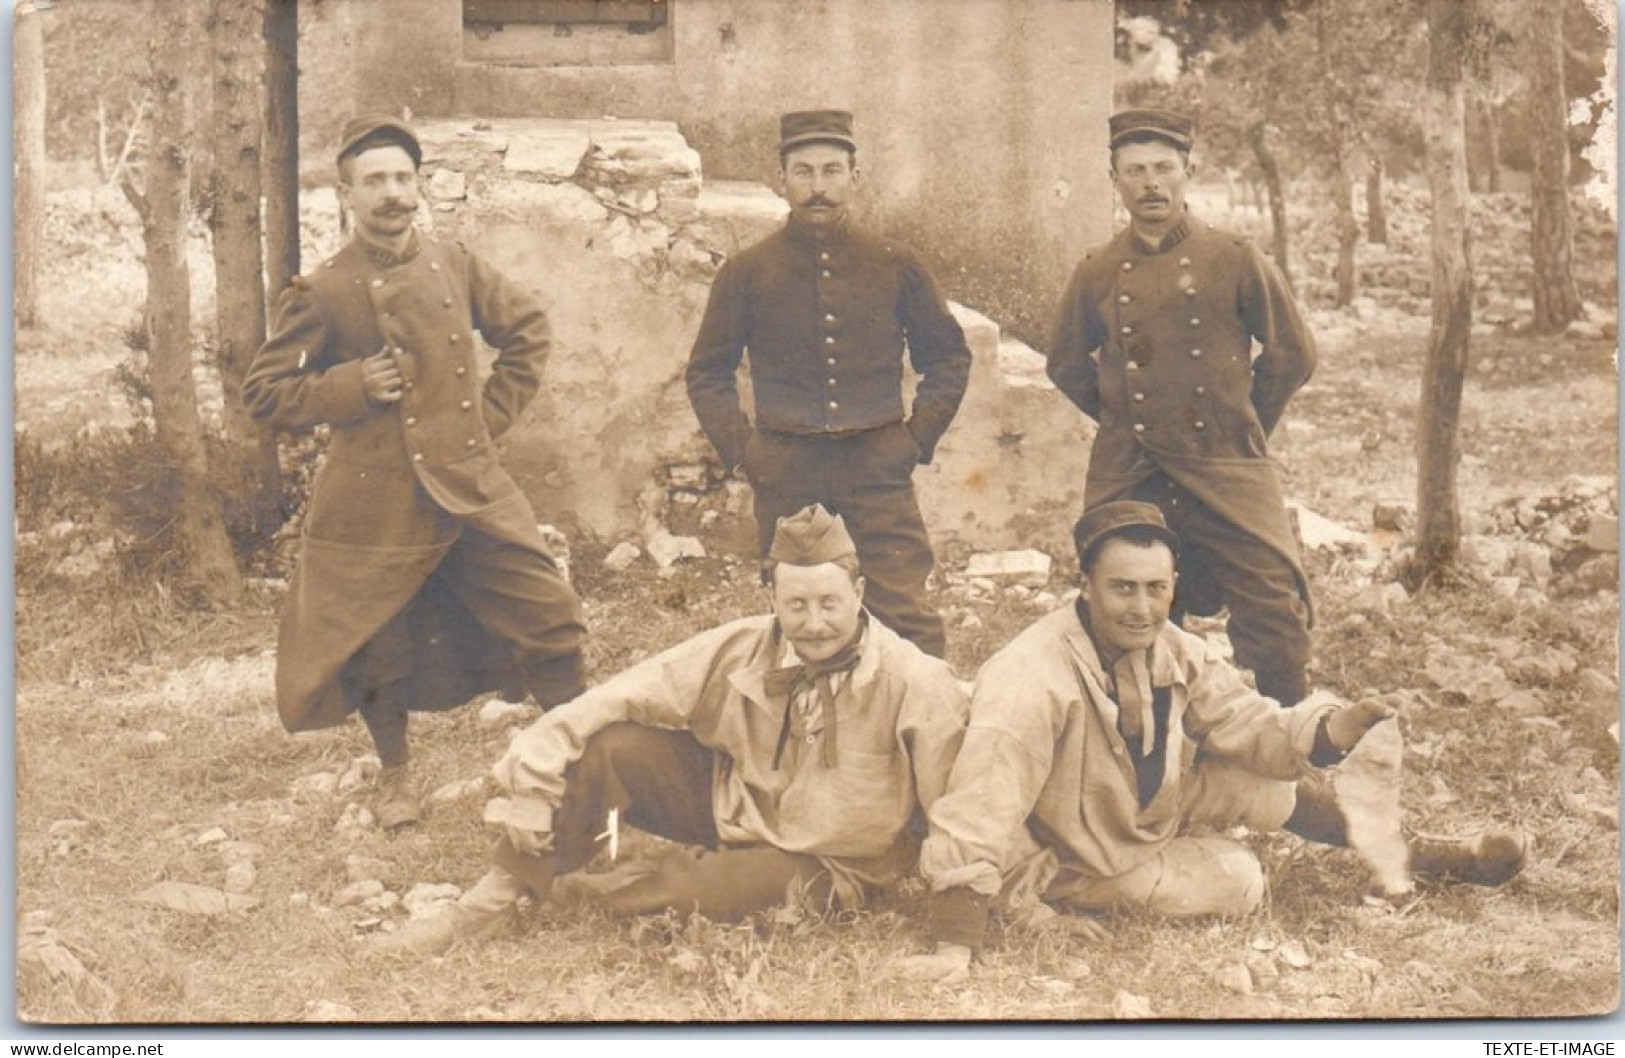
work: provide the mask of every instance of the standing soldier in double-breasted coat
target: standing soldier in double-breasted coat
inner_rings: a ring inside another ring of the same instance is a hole
[[[1126,499],[1154,503],[1184,543],[1174,617],[1230,610],[1228,629],[1238,664],[1253,670],[1260,692],[1290,706],[1309,694],[1310,596],[1297,542],[1266,442],[1290,399],[1311,375],[1316,361],[1314,341],[1279,270],[1246,240],[1193,220],[1185,206],[1194,125],[1188,117],[1162,110],[1131,110],[1110,118],[1111,176],[1132,220],[1127,228],[1078,264],[1064,299],[1048,360],[1048,376],[1084,413],[1100,423],[1088,466],[1085,507]]]
[[[292,579],[279,634],[276,685],[281,720],[293,732],[333,725],[359,709],[381,758],[379,821],[386,828],[414,822],[421,810],[408,769],[407,711],[449,708],[489,689],[527,690],[546,708],[585,690],[581,651],[585,631],[578,598],[546,547],[530,503],[500,463],[493,439],[510,427],[537,391],[551,338],[547,319],[534,297],[458,244],[438,242],[415,229],[421,147],[411,127],[388,117],[366,117],[347,124],[338,156],[338,195],[355,223],[351,242],[311,274],[297,279],[279,300],[271,335],[252,363],[243,387],[249,413],[279,430],[330,426],[330,446],[310,496],[298,568]],[[482,382],[475,346],[477,333],[496,351],[494,366]]]

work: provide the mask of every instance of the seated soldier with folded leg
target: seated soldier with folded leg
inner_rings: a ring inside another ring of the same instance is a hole
[[[1398,821],[1398,745],[1391,706],[1374,699],[1346,705],[1318,692],[1290,709],[1248,687],[1232,664],[1168,620],[1179,542],[1154,505],[1122,500],[1090,509],[1073,530],[1082,576],[1078,601],[1039,620],[987,661],[977,678],[964,742],[945,793],[930,808],[931,829],[919,865],[932,890],[930,917],[935,953],[905,958],[897,969],[910,976],[945,978],[965,973],[994,903],[1037,917],[1135,907],[1170,917],[1247,914],[1258,907],[1265,889],[1262,865],[1246,846],[1214,832],[1240,824],[1257,831],[1285,829],[1317,842],[1354,845],[1389,893],[1408,886],[1411,874],[1498,886],[1521,870],[1527,844],[1519,834],[1488,833],[1463,842],[1402,837]],[[1335,782],[1338,764],[1357,747],[1386,749],[1392,759],[1385,790]],[[1098,934],[1090,919],[1055,919]],[[1334,782],[1307,781],[1327,768]]]
[[[692,848],[691,853],[614,873],[616,884],[598,894],[616,913],[635,914],[674,909],[726,921],[777,904],[796,888],[840,907],[860,903],[867,887],[893,884],[913,870],[926,809],[943,790],[961,739],[967,704],[963,688],[947,665],[867,617],[855,549],[842,521],[815,504],[779,521],[769,555],[772,614],[733,621],[659,654],[545,714],[516,738],[493,772],[508,796],[493,803],[486,816],[503,827],[490,871],[451,908],[373,941],[376,950],[434,953],[500,926],[520,896],[546,897],[555,879],[584,867],[602,847],[608,816]]]

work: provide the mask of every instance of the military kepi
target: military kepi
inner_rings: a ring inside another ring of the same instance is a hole
[[[412,159],[415,166],[421,165],[422,151],[417,135],[410,125],[386,114],[376,114],[356,117],[347,122],[343,129],[337,159],[341,163],[348,157],[374,147],[394,145],[403,148]]]
[[[780,124],[781,130],[780,153],[807,143],[820,142],[835,143],[855,152],[857,146],[853,133],[853,117],[851,113],[843,110],[824,109],[786,113],[782,116]]]
[[[1158,109],[1134,109],[1120,112],[1109,117],[1110,147],[1116,149],[1123,141],[1135,136],[1153,136],[1164,140],[1183,150],[1189,151],[1193,145],[1194,122],[1191,118],[1173,111]]]
[[[814,566],[856,554],[856,548],[842,518],[829,512],[821,504],[813,504],[789,516],[779,518],[768,557],[777,562],[797,566]]]
[[[1132,527],[1145,528],[1165,544],[1177,555],[1179,546],[1178,537],[1167,525],[1160,509],[1152,504],[1134,501],[1113,501],[1087,510],[1077,522],[1073,533],[1075,546],[1080,562],[1084,563],[1090,552],[1102,538],[1113,531]]]

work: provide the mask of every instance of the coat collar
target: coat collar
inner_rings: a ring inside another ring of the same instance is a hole
[[[397,253],[370,242],[359,234],[352,236],[352,244],[364,258],[378,268],[391,268],[408,263],[416,258],[422,250],[422,241],[416,228],[410,229],[407,244],[401,252]]]
[[[1188,207],[1176,223],[1158,239],[1150,239],[1130,226],[1128,234],[1130,244],[1139,253],[1153,255],[1165,253],[1181,243],[1190,235],[1192,228],[1191,216]]]
[[[797,220],[793,217],[786,222],[784,233],[793,246],[807,248],[835,248],[841,246],[850,238],[852,227],[850,212],[836,225],[827,229],[821,229]]]

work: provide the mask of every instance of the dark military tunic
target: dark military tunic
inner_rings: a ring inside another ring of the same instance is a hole
[[[706,434],[729,469],[743,468],[753,485],[761,554],[766,555],[776,520],[816,501],[846,519],[869,585],[865,601],[877,618],[930,653],[942,655],[945,639],[941,619],[925,605],[924,585],[934,560],[911,480],[914,467],[927,462],[958,409],[968,383],[971,357],[964,335],[920,259],[907,247],[842,226],[822,238],[795,220],[727,262],[715,280],[685,376],[691,403]],[[741,408],[737,371],[748,349],[755,427]],[[904,354],[920,377],[910,408],[904,401]]]
[[[577,600],[544,546],[531,505],[499,461],[493,439],[509,427],[537,391],[550,341],[548,322],[534,298],[460,246],[416,236],[413,249],[398,257],[355,240],[310,275],[297,279],[279,300],[272,333],[246,374],[243,397],[250,414],[280,430],[330,426],[331,444],[310,496],[300,557],[279,633],[277,680],[278,710],[290,731],[336,724],[383,683],[407,687],[409,708],[445,708],[500,683],[522,682],[521,669],[534,658],[575,655],[584,634]],[[402,400],[391,405],[370,402],[362,380],[362,359],[388,349],[405,379]],[[495,365],[483,383],[475,350],[477,333],[497,351]]]
[[[1291,397],[1309,377],[1315,365],[1315,343],[1281,274],[1248,240],[1193,223],[1188,215],[1154,247],[1128,229],[1078,264],[1065,297],[1048,361],[1048,373],[1059,389],[1100,426],[1089,460],[1086,506],[1126,497],[1158,502],[1174,527],[1199,548],[1210,534],[1220,561],[1243,569],[1213,572],[1230,611],[1238,660],[1252,669],[1271,664],[1301,668],[1308,658],[1309,593],[1275,466],[1268,457],[1267,440]],[[1179,504],[1204,507],[1203,518],[1191,520]],[[1239,588],[1224,581],[1238,579],[1270,583]]]

